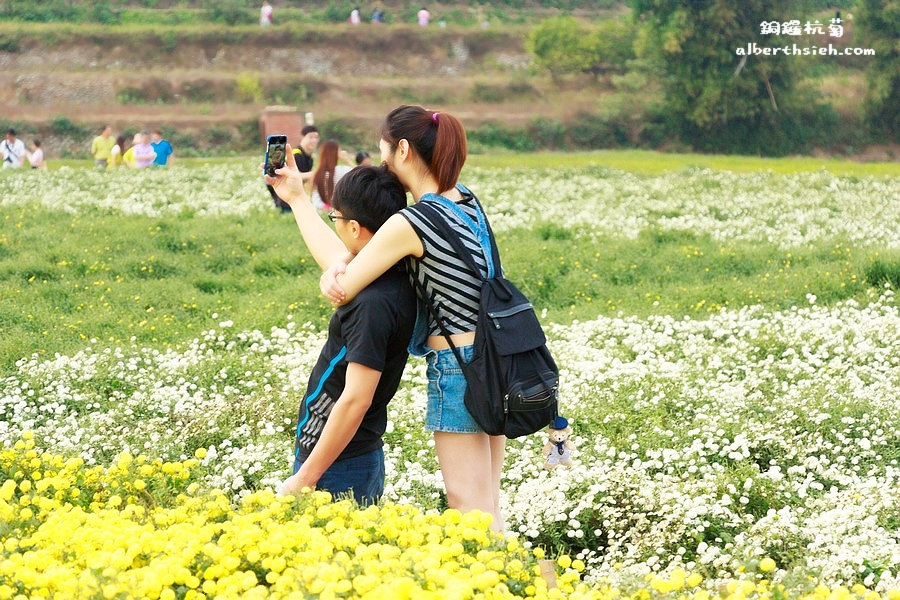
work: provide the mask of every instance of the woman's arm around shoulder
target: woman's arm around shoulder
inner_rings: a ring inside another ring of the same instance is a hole
[[[332,270],[327,271],[320,281],[320,290],[334,305],[343,305],[350,301],[363,289],[403,258],[407,256],[422,256],[424,249],[422,243],[412,226],[402,214],[395,214],[388,219],[365,246],[347,266],[345,272],[331,275]]]

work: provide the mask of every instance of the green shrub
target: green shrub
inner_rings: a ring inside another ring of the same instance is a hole
[[[313,86],[297,80],[286,81],[279,79],[262,85],[264,97],[269,101],[276,104],[297,104],[307,102],[314,102],[315,95]]]
[[[240,75],[235,78],[235,83],[237,87],[237,98],[243,102],[254,103],[260,103],[263,99],[263,90],[261,85],[259,76],[254,73],[249,73]]]
[[[89,126],[74,123],[64,116],[58,116],[53,119],[50,125],[50,132],[61,137],[78,139],[87,137],[94,133],[93,129]]]
[[[240,0],[208,0],[204,2],[204,6],[209,11],[210,19],[215,22],[221,22],[231,26],[242,24],[247,24],[255,22],[255,14],[245,7],[245,3]]]
[[[350,149],[354,147],[363,147],[372,141],[372,133],[370,129],[364,128],[357,124],[343,119],[334,119],[321,122],[317,124],[322,134],[322,140],[332,138],[338,140],[343,149]]]
[[[577,148],[590,149],[612,148],[627,140],[626,133],[605,119],[597,115],[585,113],[581,113],[575,117],[570,126],[570,135],[572,142]]]
[[[187,101],[196,103],[211,102],[217,99],[217,95],[216,86],[210,80],[196,80],[192,81],[187,81],[182,84],[181,90],[181,94]]]
[[[591,70],[598,61],[599,55],[593,47],[593,43],[587,29],[572,16],[562,16],[545,20],[536,27],[526,41],[526,48],[534,55],[536,64],[540,67],[546,69],[555,76]]]
[[[90,21],[108,25],[118,23],[119,19],[118,12],[113,10],[110,6],[108,0],[95,0],[89,14]]]
[[[474,143],[489,147],[497,147],[526,152],[536,149],[536,144],[527,131],[520,129],[512,129],[493,122],[489,122],[477,128],[471,129],[467,132],[468,139]]]
[[[208,143],[211,147],[218,148],[229,146],[234,139],[234,135],[232,131],[223,127],[213,126],[205,131],[205,137]]]
[[[900,256],[884,259],[876,259],[869,263],[864,269],[865,282],[874,287],[883,287],[886,283],[891,285],[894,290],[900,289]]]
[[[566,138],[566,130],[565,125],[561,122],[556,120],[540,117],[533,120],[528,128],[528,133],[537,148],[548,149],[563,149],[567,147]]]
[[[0,33],[0,52],[17,53],[20,48],[20,42],[19,38],[8,33]]]

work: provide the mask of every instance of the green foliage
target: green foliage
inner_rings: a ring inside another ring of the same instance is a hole
[[[332,138],[338,140],[343,147],[347,149],[354,147],[365,147],[372,143],[372,135],[371,130],[361,126],[357,123],[342,119],[331,119],[317,123],[322,135],[322,139]]]
[[[628,17],[605,20],[596,25],[590,41],[599,59],[599,65],[603,71],[623,72],[627,62],[635,57],[634,44],[637,33],[637,28],[632,19]]]
[[[247,73],[236,76],[235,81],[237,88],[237,98],[244,102],[259,103],[263,101],[263,90],[261,85],[259,76],[254,73]]]
[[[51,123],[50,130],[56,135],[78,139],[87,137],[92,133],[92,129],[88,126],[74,123],[64,116],[58,116],[53,119]]]
[[[608,19],[591,28],[583,25],[572,16],[561,16],[542,21],[532,32],[526,42],[527,50],[534,55],[536,64],[540,67],[548,70],[555,76],[570,73],[588,72],[599,73],[612,70],[621,71],[627,61],[634,57],[633,44],[637,29],[629,19]]]
[[[45,0],[41,2],[36,2],[25,0],[8,0],[0,4],[0,18],[35,22],[74,21],[87,20],[88,10],[85,6],[72,3],[65,0]]]
[[[535,98],[538,94],[537,90],[530,84],[526,82],[513,82],[501,84],[492,84],[477,82],[473,84],[470,92],[471,100],[475,102],[482,102],[499,103],[508,101],[513,102],[523,102],[530,98]]]
[[[542,148],[564,148],[568,146],[566,138],[566,127],[562,122],[541,117],[533,120],[528,128],[528,132],[537,147]]]
[[[0,52],[14,53],[19,51],[20,47],[20,40],[15,36],[5,32],[1,32],[0,35]]]
[[[525,130],[509,128],[495,122],[489,122],[475,129],[470,129],[467,133],[468,140],[476,146],[480,145],[488,147],[498,147],[527,152],[536,149],[536,144]]]
[[[865,280],[874,287],[881,287],[889,283],[893,289],[900,289],[900,253],[895,255],[881,258],[877,258],[865,266],[864,271]]]
[[[202,5],[209,11],[210,19],[214,22],[221,22],[231,26],[239,24],[247,24],[255,22],[255,13],[248,9],[245,2],[241,0],[205,0]]]
[[[867,92],[864,107],[866,118],[873,128],[885,131],[893,140],[897,140],[900,123],[900,45],[896,44],[900,36],[900,3],[896,0],[860,0],[856,19],[864,46],[875,50],[875,56],[871,57],[867,71]]]
[[[117,23],[118,21],[118,12],[111,8],[108,0],[95,0],[91,9],[89,17],[91,21],[107,25]]]
[[[807,113],[811,113],[809,98],[800,98],[796,91],[798,61],[793,56],[779,55],[759,57],[739,56],[735,50],[753,42],[761,48],[782,45],[777,36],[762,36],[758,24],[764,21],[786,21],[804,13],[798,1],[766,0],[750,0],[738,3],[717,0],[701,3],[684,3],[671,0],[635,0],[633,4],[637,17],[647,23],[649,35],[644,38],[647,54],[661,63],[667,107],[681,123],[682,135],[686,141],[708,150],[733,151],[736,138],[746,142],[745,151],[785,153],[801,148],[806,140],[794,145],[787,134],[777,145],[768,140],[774,129],[788,127],[797,130],[808,126]],[[807,115],[798,111],[805,107]]]
[[[527,40],[526,45],[528,51],[534,55],[536,64],[540,67],[548,70],[555,76],[569,73],[590,71],[598,61],[599,57],[591,41],[591,37],[585,27],[572,17],[562,16],[543,21],[536,27]]]

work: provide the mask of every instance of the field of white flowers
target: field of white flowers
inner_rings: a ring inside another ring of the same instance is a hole
[[[764,241],[788,248],[835,236],[856,243],[894,249],[900,247],[900,201],[900,182],[886,177],[834,176],[825,171],[787,175],[768,173],[740,174],[694,168],[655,177],[643,177],[597,166],[577,169],[468,169],[464,174],[465,182],[489,208],[494,228],[497,232],[549,222],[584,236],[612,235],[633,238],[644,229],[686,230],[718,240]],[[150,216],[189,214],[242,216],[268,207],[270,201],[258,181],[258,169],[249,161],[245,164],[231,164],[136,173],[126,170],[110,173],[64,167],[48,174],[30,173],[0,179],[0,206],[36,202],[49,209],[78,213],[95,210]]]
[[[881,593],[900,588],[900,316],[894,289],[872,289],[868,299],[823,306],[811,292],[803,305],[780,311],[755,305],[722,310],[703,321],[675,315],[625,316],[546,326],[551,347],[562,370],[562,412],[572,421],[578,449],[574,466],[545,471],[540,456],[543,434],[510,442],[502,506],[511,531],[523,544],[566,553],[586,563],[585,579],[626,588],[650,574],[684,569],[705,574],[710,591],[734,578],[753,577],[763,557],[776,561],[770,577],[798,594],[820,583],[831,588],[859,584]],[[258,489],[273,489],[289,472],[292,446],[291,423],[325,334],[294,314],[270,331],[238,331],[225,313],[217,324],[189,343],[169,350],[136,345],[109,347],[93,339],[82,351],[48,360],[25,356],[0,381],[0,447],[10,447],[28,430],[42,449],[84,459],[87,465],[110,465],[123,452],[181,462],[206,449],[199,468],[204,487],[223,489],[237,501]],[[594,235],[635,237],[642,229],[689,230],[724,240],[737,238],[791,248],[813,240],[843,239],[884,249],[900,249],[900,182],[882,178],[837,177],[824,172],[786,176],[690,170],[651,178],[598,168],[564,171],[470,170],[465,181],[488,204],[496,231],[550,222],[571,229],[584,244]],[[47,208],[83,214],[110,211],[132,214],[246,215],[269,208],[251,167],[219,166],[133,174],[67,169],[0,180],[0,204],[40,201]],[[442,509],[442,483],[430,439],[424,429],[425,365],[412,359],[388,414],[386,501]]]

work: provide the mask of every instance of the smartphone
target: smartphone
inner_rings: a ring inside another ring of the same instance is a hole
[[[264,172],[271,177],[276,177],[275,170],[285,167],[287,136],[280,133],[279,135],[270,135],[267,139],[267,145]]]

